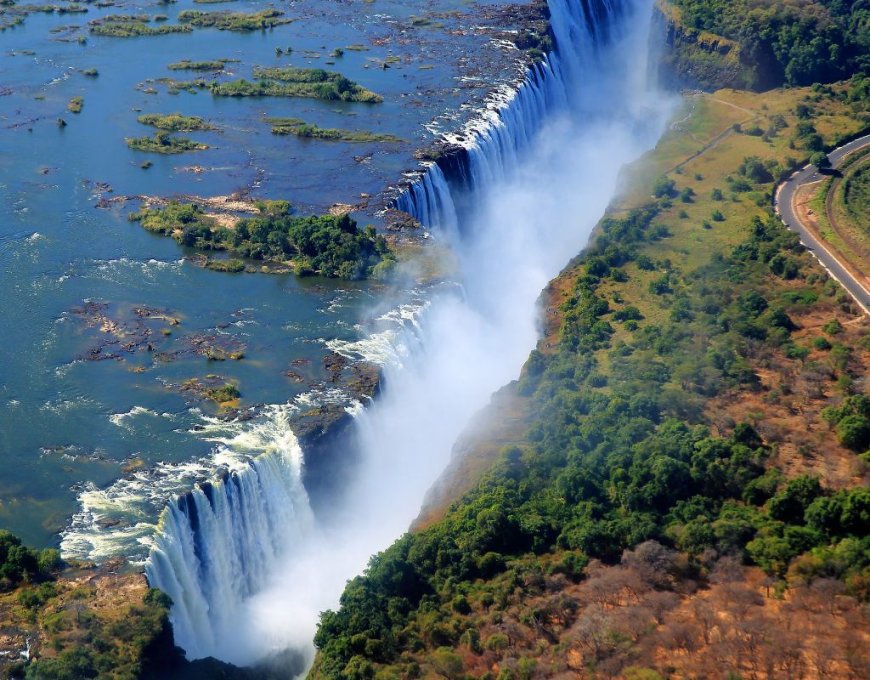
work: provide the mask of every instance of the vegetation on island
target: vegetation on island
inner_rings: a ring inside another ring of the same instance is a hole
[[[168,65],[168,70],[182,70],[205,71],[221,71],[229,60],[222,59],[220,60],[194,61],[188,60],[183,60],[178,62],[174,62]]]
[[[158,26],[148,25],[151,20],[151,15],[108,15],[104,18],[89,21],[89,29],[92,34],[98,36],[126,38],[144,36],[155,36],[176,33],[188,33],[192,31],[192,27],[185,25],[178,25],[162,24]]]
[[[836,81],[859,71],[868,72],[870,64],[870,8],[864,2],[844,2],[840,0],[823,0],[797,3],[780,0],[761,2],[754,0],[664,0],[678,10],[674,17],[680,26],[693,32],[700,44],[709,44],[708,59],[715,59],[723,56],[737,59],[747,72],[745,85],[757,89],[765,89],[783,84],[797,86]],[[725,41],[717,40],[720,35]]]
[[[195,94],[200,90],[208,89],[209,85],[204,79],[186,80],[177,80],[173,78],[163,77],[155,81],[165,86],[169,94],[177,94],[182,91],[184,91]]]
[[[259,204],[260,214],[255,217],[241,219],[231,228],[223,227],[196,204],[171,202],[164,207],[143,209],[130,215],[130,219],[138,222],[148,231],[172,237],[181,245],[202,250],[225,251],[234,256],[248,259],[291,263],[295,272],[300,275],[315,274],[333,278],[354,279],[369,277],[381,278],[387,275],[396,261],[384,237],[377,234],[373,226],[361,231],[350,216],[294,216],[287,201],[263,201]],[[237,265],[227,264],[227,271],[238,271]],[[220,268],[219,260],[213,260],[211,268]]]
[[[139,123],[155,127],[161,130],[176,132],[207,131],[214,130],[217,128],[198,116],[185,116],[178,113],[171,114],[145,114],[139,115],[137,119]]]
[[[193,151],[207,150],[209,148],[206,144],[182,137],[174,137],[167,130],[162,130],[155,133],[153,137],[124,138],[128,148],[138,151],[165,154],[178,154]]]
[[[211,84],[212,93],[219,96],[248,97],[253,96],[296,97],[369,103],[381,103],[384,99],[379,95],[366,89],[338,73],[319,69],[287,68],[254,68],[255,82],[244,80],[231,81]]]
[[[88,12],[88,8],[84,3],[69,2],[62,4],[18,4],[12,0],[5,0],[0,3],[0,32],[13,28],[23,23],[24,19],[30,14],[40,13],[49,14],[79,14]]]
[[[494,459],[469,460],[454,485],[467,490],[371,561],[365,573],[348,583],[337,610],[323,613],[315,640],[319,653],[311,675],[316,678],[427,677],[513,679],[579,674],[583,677],[660,678],[693,674],[750,678],[759,669],[796,676],[866,675],[866,602],[870,601],[870,401],[861,377],[870,357],[870,335],[858,309],[771,211],[773,188],[808,156],[818,134],[824,149],[862,128],[870,100],[849,98],[855,82],[825,88],[780,91],[759,96],[731,91],[696,97],[687,117],[631,172],[635,188],[600,225],[592,244],[547,290],[545,336],[508,392],[511,412],[527,413],[523,432]],[[815,132],[797,128],[809,120]]]
[[[67,109],[72,113],[80,113],[83,109],[84,103],[84,99],[80,95],[75,97],[71,98],[67,105]]]
[[[195,395],[199,399],[212,401],[221,409],[231,408],[237,405],[241,395],[236,383],[227,381],[219,375],[210,374],[202,378],[192,378],[184,381],[179,387],[182,392]],[[208,350],[205,355],[209,361],[241,360],[245,355],[240,351],[228,354],[220,348],[215,347]]]
[[[272,133],[278,135],[293,135],[298,137],[350,142],[400,142],[404,140],[393,135],[376,133],[368,131],[356,131],[328,128],[321,128],[314,124],[310,124],[301,119],[295,118],[266,118],[266,122],[270,124]]]
[[[220,404],[229,403],[238,400],[241,395],[236,385],[231,383],[227,383],[222,386],[210,388],[207,390],[207,394],[210,399]]]
[[[236,258],[221,259],[209,258],[205,264],[205,268],[215,271],[234,273],[239,273],[245,271],[246,266],[244,261]]]
[[[284,12],[274,9],[268,9],[252,13],[228,12],[224,11],[208,12],[193,10],[185,10],[179,13],[178,20],[183,24],[199,27],[216,28],[220,30],[239,31],[250,31],[266,29],[290,23],[292,19],[284,17]]]

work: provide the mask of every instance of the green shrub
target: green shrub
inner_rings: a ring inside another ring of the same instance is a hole
[[[484,645],[487,650],[492,651],[502,651],[508,648],[509,644],[509,639],[506,634],[499,633],[495,633],[488,637]]]
[[[827,334],[833,336],[842,333],[843,327],[837,319],[833,319],[822,326],[822,331]]]

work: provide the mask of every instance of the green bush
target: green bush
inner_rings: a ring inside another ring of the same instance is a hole
[[[843,327],[837,319],[833,319],[822,326],[822,331],[827,334],[833,336],[842,333]]]
[[[509,638],[505,635],[501,633],[495,633],[488,637],[484,645],[487,650],[492,651],[502,651],[508,648],[509,644]]]
[[[676,182],[666,176],[662,176],[655,181],[653,188],[653,195],[657,198],[661,198],[672,197],[676,195]]]

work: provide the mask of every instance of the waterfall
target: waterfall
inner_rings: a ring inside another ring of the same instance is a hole
[[[443,172],[437,164],[432,164],[419,180],[409,187],[397,200],[397,208],[414,216],[423,224],[429,226],[436,226],[451,237],[456,237],[458,233],[458,217],[450,187]]]
[[[171,614],[177,641],[191,659],[211,655],[240,664],[254,663],[291,645],[313,659],[312,639],[319,610],[335,606],[346,581],[363,569],[370,554],[385,547],[411,524],[426,491],[448,462],[452,446],[470,418],[500,386],[514,379],[537,338],[536,299],[546,284],[585,243],[615,190],[620,167],[650,148],[662,132],[667,111],[643,83],[652,0],[548,0],[556,50],[529,69],[523,82],[511,91],[497,93],[477,119],[447,141],[451,152],[426,166],[395,200],[395,207],[411,214],[452,248],[460,263],[459,286],[431,292],[424,314],[407,339],[399,332],[389,338],[398,348],[379,352],[385,359],[386,386],[377,403],[355,415],[362,462],[344,496],[336,499],[332,517],[313,519],[299,473],[303,458],[291,431],[277,427],[260,442],[264,455],[211,485],[200,486],[167,509],[147,569],[149,581],[174,599]]]
[[[234,633],[235,619],[246,598],[259,591],[286,551],[306,539],[313,529],[314,520],[302,482],[302,451],[289,425],[287,408],[274,407],[253,427],[247,428],[227,439],[219,439],[219,445],[234,454],[252,450],[261,454],[231,471],[224,471],[216,481],[198,484],[192,491],[180,497],[164,510],[146,568],[149,583],[170,595],[173,601],[171,615],[176,643],[192,658],[221,654],[220,650],[238,646],[241,637]]]
[[[520,165],[518,159],[536,137],[545,121],[561,114],[571,107],[584,107],[589,97],[597,94],[582,89],[583,75],[591,69],[604,67],[600,57],[632,3],[628,0],[549,0],[550,22],[557,49],[528,69],[520,85],[506,93],[494,93],[488,114],[481,120],[472,120],[460,134],[446,137],[462,149],[427,165],[418,178],[396,198],[395,207],[410,214],[422,224],[449,239],[457,237],[460,225],[473,219],[476,195],[510,178]]]

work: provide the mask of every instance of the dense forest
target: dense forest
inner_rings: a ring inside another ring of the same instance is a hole
[[[839,80],[857,71],[867,72],[870,67],[870,3],[866,0],[820,0],[811,2],[780,0],[669,0],[681,10],[682,23],[692,28],[717,34],[737,42],[741,49],[741,61],[755,71],[754,88],[765,89],[783,84],[795,86]]]

